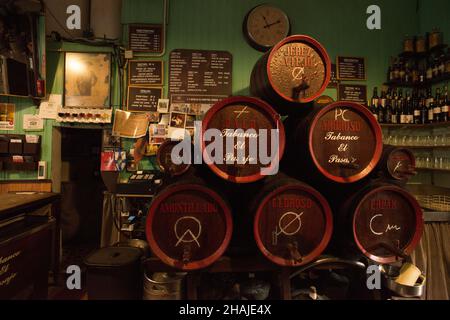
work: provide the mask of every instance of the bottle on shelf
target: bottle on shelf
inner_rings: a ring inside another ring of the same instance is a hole
[[[449,121],[450,117],[449,102],[448,94],[448,90],[447,86],[445,86],[443,92],[444,90],[444,95],[442,100],[441,115],[441,121],[445,122]]]
[[[438,68],[439,72],[439,76],[442,77],[445,75],[445,55],[443,52],[440,56],[439,61],[439,66]]]
[[[370,109],[370,110],[378,122],[378,109],[379,101],[378,92],[378,88],[374,86],[372,98],[368,105]]]
[[[397,59],[395,59],[393,74],[394,81],[398,82],[400,77],[400,71],[399,64]]]
[[[411,81],[414,85],[415,84],[419,83],[419,72],[418,68],[417,63],[413,63],[411,73]]]
[[[419,80],[418,82],[422,84],[425,82],[426,74],[426,64],[425,66],[422,62],[422,64],[419,64],[418,69],[419,76]]]
[[[409,124],[413,124],[414,122],[414,110],[413,106],[412,97],[411,98],[410,93],[409,90],[406,94],[406,99],[405,97],[404,102],[406,110],[406,123]]]
[[[426,80],[429,81],[433,79],[433,61],[432,63],[431,59],[428,59],[427,63],[426,76]]]
[[[406,82],[405,77],[406,73],[405,66],[404,62],[400,60],[399,63],[399,82],[404,83]]]
[[[399,109],[399,105],[398,102],[399,102],[396,90],[394,89],[390,100],[391,112],[391,123],[394,124],[400,124],[400,119],[401,113]]]
[[[436,95],[434,100],[434,104],[433,111],[434,115],[433,116],[434,122],[441,122],[441,105],[440,92],[440,88],[436,88]]]
[[[423,91],[421,91],[419,101],[420,99],[420,108],[421,112],[420,119],[420,124],[426,124],[428,120],[428,109],[425,96],[424,95]]]
[[[439,62],[437,58],[435,58],[433,62],[432,71],[433,69],[432,74],[433,75],[432,79],[435,79],[439,77]]]
[[[385,121],[386,115],[385,117],[386,107],[386,95],[384,91],[382,91],[378,109],[378,122],[381,123],[386,123]]]
[[[385,123],[390,124],[392,123],[392,107],[391,102],[392,104],[391,97],[391,93],[389,88],[388,90],[386,100],[385,113],[384,111],[385,117]]]
[[[448,47],[447,52],[445,56],[445,75],[450,75],[450,47],[449,49]]]
[[[420,99],[421,98],[417,97],[417,92],[415,91],[414,90],[412,102],[413,110],[413,123],[416,124],[421,124],[422,119],[421,116],[421,106]]]
[[[407,63],[405,66],[405,70],[404,83],[408,84],[412,83],[412,77],[410,65]]]
[[[428,91],[427,98],[427,106],[428,114],[427,123],[433,123],[435,122],[434,115],[434,98],[432,97],[432,93],[430,88]]]

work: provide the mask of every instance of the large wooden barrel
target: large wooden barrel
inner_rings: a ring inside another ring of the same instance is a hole
[[[254,236],[259,250],[271,261],[282,266],[299,266],[309,263],[321,254],[328,244],[331,237],[333,225],[331,209],[323,196],[313,188],[297,180],[286,177],[276,177],[263,187],[260,193],[256,196],[253,207],[255,212],[254,219]]]
[[[260,97],[268,102],[282,114],[287,114],[296,109],[303,108],[297,104],[311,102],[322,94],[326,88],[330,80],[331,70],[331,63],[328,54],[322,45],[316,40],[308,36],[302,35],[294,35],[284,39],[276,45],[268,52],[261,57],[255,65],[252,71],[250,83],[250,90],[253,95]]]
[[[191,162],[192,162],[191,157],[188,158],[191,160],[189,163],[175,164],[172,160],[171,154],[173,149],[180,141],[171,140],[167,140],[162,143],[158,149],[156,157],[157,164],[161,171],[168,175],[173,177],[182,175],[188,171],[191,166]],[[179,153],[178,157],[182,157],[184,155]]]
[[[214,173],[223,179],[236,183],[248,183],[260,180],[278,169],[279,161],[284,153],[285,137],[283,124],[278,113],[262,100],[248,97],[231,97],[218,102],[207,112],[202,123],[202,142],[203,160]],[[212,152],[208,152],[217,141],[210,141],[205,138],[205,131],[215,129],[220,135],[221,147]],[[273,161],[269,163],[263,163],[259,155],[263,144],[267,151],[263,155],[273,155]],[[258,155],[249,152],[251,145],[257,146]],[[218,163],[213,158],[217,158],[223,163]]]
[[[194,180],[184,179],[185,181],[168,186],[155,197],[150,206],[146,223],[146,234],[149,245],[153,253],[169,266],[184,270],[194,270],[206,267],[215,262],[225,251],[231,238],[232,230],[232,218],[229,206],[218,193]]]
[[[375,171],[377,176],[384,178],[395,181],[406,183],[412,176],[416,174],[415,167],[415,157],[411,150],[403,147],[398,147],[390,145],[384,145],[382,155],[380,160]]]
[[[352,102],[341,101],[330,104],[324,107],[316,107],[305,117],[295,118],[290,116],[285,122],[288,137],[287,148],[282,168],[298,179],[313,183],[324,186],[329,182],[345,184],[357,182],[369,175],[376,166],[381,156],[383,146],[381,128],[369,110],[362,105]]]
[[[403,255],[409,255],[414,249],[421,238],[423,227],[423,213],[416,199],[401,187],[388,184],[372,184],[349,197],[342,206],[339,215],[341,224],[341,240],[348,239],[354,244],[350,245],[370,259],[376,262],[385,264],[394,262]]]

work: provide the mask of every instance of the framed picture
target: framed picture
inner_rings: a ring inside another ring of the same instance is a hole
[[[186,114],[183,113],[171,112],[170,117],[170,127],[179,128],[184,128],[185,126],[186,118]]]
[[[169,111],[169,99],[159,99],[158,102],[157,111],[160,113],[168,113]]]
[[[103,108],[110,107],[110,93],[111,71],[111,55],[108,53],[94,53],[66,52],[65,57],[64,82],[64,107],[71,107]]]

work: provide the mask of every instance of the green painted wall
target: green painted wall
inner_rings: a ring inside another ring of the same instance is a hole
[[[426,32],[430,32],[436,27],[444,32],[444,42],[448,44],[450,41],[450,1],[446,0],[419,0],[419,32],[424,35]]]
[[[366,81],[369,97],[373,86],[380,86],[385,80],[389,57],[400,53],[404,34],[417,34],[422,25],[419,19],[429,15],[427,9],[423,9],[423,0],[352,0],[273,0],[270,2],[284,9],[289,14],[292,24],[292,33],[311,35],[321,42],[334,60],[337,55],[363,56],[367,58],[368,81]],[[253,65],[262,54],[248,46],[242,35],[242,22],[246,13],[254,6],[264,2],[260,0],[171,0],[169,7],[166,52],[162,58],[166,63],[166,73],[170,50],[181,48],[227,50],[233,54],[233,94],[248,94],[249,78]],[[126,45],[127,35],[126,28],[129,23],[163,23],[163,0],[123,0],[122,19],[124,29],[123,42]],[[53,50],[96,51],[108,49],[91,48],[75,44],[66,43],[60,48],[54,44],[48,46],[50,50],[47,57],[48,77],[48,88],[51,93],[63,93],[62,79],[63,71],[62,54]],[[382,12],[382,29],[373,31],[366,29],[366,8],[372,4],[380,5]],[[21,132],[21,116],[26,113],[34,113],[36,109],[29,99],[10,98],[18,104],[18,121],[15,132]],[[50,163],[51,147],[51,132],[53,121],[46,120],[44,135],[43,158]],[[7,173],[1,172],[0,179],[33,179],[37,174],[15,173]],[[448,25],[448,17],[440,16],[430,21]],[[117,78],[113,87],[114,95],[113,104],[118,104]],[[445,8],[449,8],[450,0],[433,0]],[[335,90],[329,89],[326,93],[336,98]],[[417,11],[418,6],[425,12],[421,13]],[[168,87],[166,82],[165,89],[166,95]],[[8,98],[0,98],[2,102]]]

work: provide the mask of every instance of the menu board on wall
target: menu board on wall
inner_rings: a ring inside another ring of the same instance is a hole
[[[130,60],[129,63],[129,85],[144,86],[163,86],[163,61],[159,60],[158,61],[142,60]]]
[[[180,103],[184,102],[188,103],[211,104],[232,94],[232,56],[229,52],[223,51],[177,49],[170,52],[169,71],[169,94],[172,102]]]
[[[338,89],[338,100],[345,101],[351,101],[363,104],[367,104],[367,86],[365,85],[342,84],[339,84]]]
[[[129,27],[128,39],[129,43],[129,49],[133,51],[143,52],[158,53],[163,53],[163,26],[160,24],[130,24]]]
[[[162,88],[141,87],[133,86],[129,86],[128,89],[127,110],[130,111],[155,112],[157,111],[158,100],[162,98]]]
[[[337,56],[337,78],[340,80],[366,80],[366,74],[365,57],[347,57]]]

